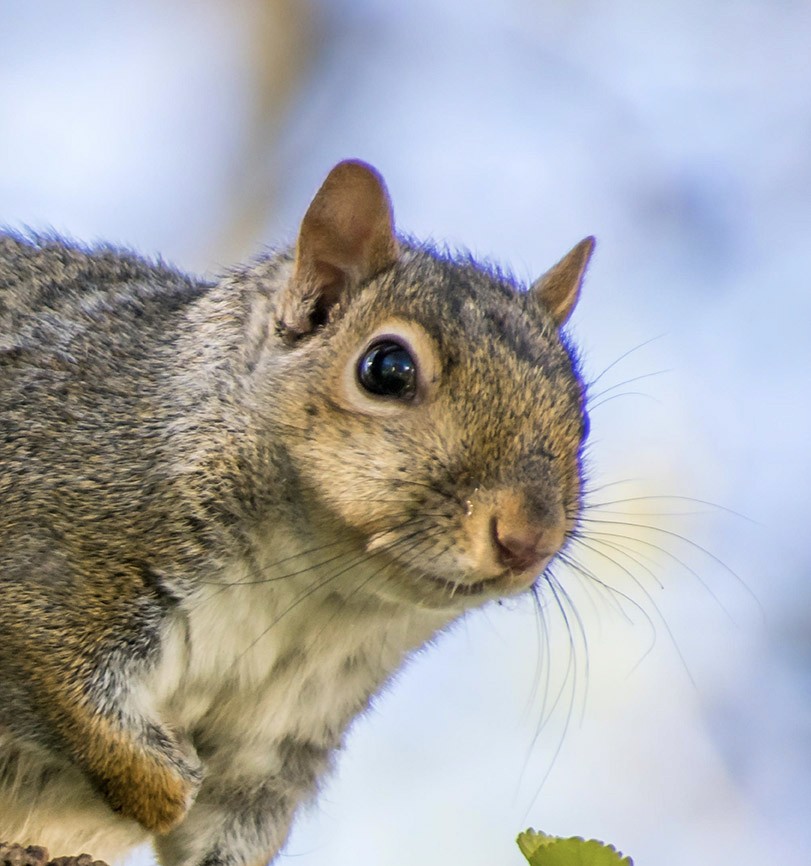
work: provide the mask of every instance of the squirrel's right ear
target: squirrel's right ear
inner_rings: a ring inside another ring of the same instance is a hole
[[[309,334],[326,321],[332,308],[339,303],[348,287],[369,278],[395,262],[399,252],[394,232],[391,202],[383,179],[373,167],[358,160],[346,160],[336,165],[330,172],[308,208],[301,225],[297,241],[293,276],[280,297],[279,327],[294,339]]]
[[[562,326],[569,318],[577,302],[585,273],[595,245],[595,238],[590,236],[582,240],[553,267],[532,284],[530,291],[550,313],[558,326]]]

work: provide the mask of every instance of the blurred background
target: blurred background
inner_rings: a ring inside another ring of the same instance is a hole
[[[291,241],[311,195],[333,163],[350,155],[371,161],[387,178],[400,228],[496,259],[530,281],[588,233],[600,242],[571,328],[593,386],[590,539],[572,552],[598,579],[560,571],[578,616],[525,600],[473,614],[414,661],[353,731],[338,773],[296,826],[281,863],[394,866],[460,863],[476,866],[522,862],[511,840],[523,827],[608,840],[644,864],[806,864],[811,843],[811,556],[808,519],[811,340],[811,5],[801,0],[662,0],[651,4],[581,0],[409,0],[259,0],[10,2],[0,5],[0,223],[122,243],[209,276],[271,244]]]

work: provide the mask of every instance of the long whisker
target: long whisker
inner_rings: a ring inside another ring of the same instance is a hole
[[[626,602],[639,612],[651,629],[651,643],[643,654],[642,658],[646,657],[654,648],[656,639],[656,631],[654,621],[644,606],[627,593],[597,578],[592,571],[582,564],[571,559],[563,560],[580,575],[586,578],[586,586],[597,586],[607,593],[611,602],[617,606],[626,622],[633,622],[619,601]],[[664,617],[650,594],[633,572],[618,561],[601,550],[589,544],[581,538],[574,539],[581,547],[605,560],[630,579],[645,596],[656,612],[660,620],[664,621]],[[659,583],[654,574],[642,564],[633,559],[629,554],[624,553],[634,564],[648,572],[654,580]]]
[[[598,509],[602,511],[607,506],[612,506],[643,502],[668,501],[674,501],[706,506],[713,512],[721,512],[726,513],[755,525],[761,525],[756,521],[744,514],[728,507],[704,499],[679,495],[647,495],[630,497],[602,502],[587,502],[585,510],[589,513]],[[649,512],[654,516],[673,516],[667,512]],[[705,512],[678,512],[675,516],[698,514]],[[586,498],[592,490],[585,494]],[[607,487],[616,485],[603,485]],[[619,514],[624,512],[614,512]]]
[[[676,539],[692,549],[700,552],[734,578],[737,582],[758,605],[762,609],[759,601],[752,591],[734,570],[708,549],[679,533],[649,524],[636,524],[631,522],[610,520],[602,520],[595,518],[584,518],[583,523],[620,526],[658,533],[666,537]],[[612,532],[588,528],[589,536],[593,538],[611,538],[629,541],[657,550],[684,569],[694,577],[734,624],[734,619],[715,593],[698,572],[670,550],[646,539]]]
[[[663,375],[673,371],[666,369],[653,371],[635,376],[613,384],[596,393],[589,393],[588,404],[589,409],[595,409],[593,401],[597,400],[601,400],[607,395],[619,389],[636,382]]]
[[[324,634],[328,625],[348,606],[351,599],[384,571],[389,563],[384,563],[356,586],[342,600],[341,610],[335,610],[323,624],[319,634]],[[402,550],[399,554],[401,558],[414,551],[418,551],[423,547],[432,543],[434,535],[440,534],[440,530],[436,530],[432,533],[414,533],[408,538],[417,538],[414,544]],[[386,548],[387,552],[397,545],[393,545]],[[384,551],[376,551],[376,553]]]
[[[589,411],[594,411],[612,401],[628,397],[635,397],[654,401],[658,403],[658,399],[650,394],[639,391],[624,391],[607,396],[594,403],[589,403]]]
[[[592,570],[576,560],[567,553],[560,553],[559,557],[560,561],[579,576],[585,580],[584,586],[595,586],[604,592],[617,613],[629,624],[633,622],[623,606],[618,600],[619,599],[630,604],[646,616],[644,609],[639,603],[626,593],[612,586],[598,577]],[[581,539],[572,539],[584,546]],[[633,575],[628,571],[628,576],[634,581]]]
[[[547,767],[527,808],[528,813],[548,778],[562,750],[564,741],[573,717],[578,678],[577,651],[577,643],[572,623],[576,624],[579,636],[586,653],[586,667],[585,676],[588,681],[588,648],[584,625],[570,597],[554,574],[547,572],[544,577],[560,614],[568,636],[569,656],[563,679],[548,708],[542,715],[529,746],[529,754],[536,747],[540,734],[562,700],[568,683],[570,683],[570,699],[566,711],[561,734],[556,743]],[[572,619],[567,611],[567,605],[571,613]]]
[[[601,557],[630,577],[656,612],[657,618],[667,632],[670,642],[676,653],[684,669],[689,680],[693,686],[697,687],[686,660],[675,636],[660,608],[646,588],[633,573],[619,563],[613,558],[597,547],[590,545],[581,538],[577,541],[585,548],[597,556]],[[645,616],[649,623],[654,624],[643,608],[639,606],[638,608]],[[643,660],[653,648],[652,644],[639,661],[637,665]],[[655,635],[655,628],[653,634]]]
[[[420,534],[418,530],[410,535],[395,541],[387,548],[369,553],[365,551],[353,557],[348,563],[307,588],[303,592],[296,596],[290,604],[269,623],[267,627],[252,641],[234,661],[233,665],[248,652],[274,628],[283,618],[287,616],[304,601],[316,592],[357,566],[361,563],[397,546],[397,545]],[[385,565],[376,572],[378,575]]]
[[[637,345],[626,351],[617,358],[606,367],[602,371],[597,377],[593,379],[587,384],[590,389],[596,384],[611,370],[624,360],[634,353],[662,338],[665,334],[659,334]]]
[[[644,570],[660,590],[664,588],[662,581],[653,571],[638,560],[633,558],[626,548],[624,548],[616,542],[612,542],[607,539],[634,541],[639,539],[609,533],[587,532],[579,531],[573,534],[573,541],[586,548],[586,541],[595,544],[600,544],[611,549],[620,551],[636,565]],[[627,576],[641,589],[643,588],[641,583],[631,571],[622,569]],[[657,545],[653,545],[654,549],[667,553]],[[612,564],[620,568],[619,564],[612,560]],[[674,558],[679,565],[683,565],[675,556]],[[592,550],[591,546],[586,549]]]

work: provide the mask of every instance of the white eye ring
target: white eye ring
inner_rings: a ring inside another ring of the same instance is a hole
[[[344,370],[341,402],[348,408],[371,415],[384,416],[399,414],[425,402],[434,392],[440,368],[438,349],[434,341],[423,328],[414,322],[402,319],[391,319],[383,322],[369,334],[351,356]]]

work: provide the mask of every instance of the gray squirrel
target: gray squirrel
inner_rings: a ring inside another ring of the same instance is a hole
[[[259,866],[280,851],[298,807],[313,796],[353,720],[413,652],[470,609],[532,588],[578,524],[582,494],[581,454],[587,426],[584,390],[573,352],[560,332],[576,302],[594,241],[587,237],[529,288],[471,259],[437,251],[395,233],[387,187],[372,166],[350,159],[332,169],[303,218],[295,248],[273,252],[210,283],[110,247],[86,249],[56,238],[0,235],[0,840],[47,846],[54,855],[86,850],[109,861],[150,840],[164,866]]]

